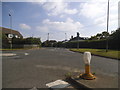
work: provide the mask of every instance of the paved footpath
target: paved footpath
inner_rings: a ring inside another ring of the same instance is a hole
[[[3,78],[3,88],[30,88],[34,87],[41,88],[47,88],[46,84],[59,79],[64,79],[66,74],[69,72],[84,72],[84,65],[83,58],[83,54],[70,51],[68,49],[52,48],[41,48],[43,49],[31,50],[25,50],[7,51],[2,52],[5,53],[12,53],[17,55],[11,56],[3,56],[2,59],[2,66],[3,74],[2,72]],[[98,76],[101,74],[112,77],[114,80],[115,84],[117,84],[118,69],[118,60],[105,58],[96,56],[92,56],[91,64],[92,72],[95,72]]]

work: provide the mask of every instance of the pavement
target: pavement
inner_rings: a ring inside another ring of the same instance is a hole
[[[48,83],[55,81],[59,79],[64,79],[66,74],[70,72],[73,73],[79,72],[83,73],[84,71],[84,65],[83,58],[83,54],[70,51],[68,49],[56,48],[40,48],[42,49],[30,50],[23,50],[7,51],[3,51],[3,54],[8,53],[12,53],[17,55],[11,56],[2,56],[2,87],[5,88],[30,88],[34,87],[39,88],[49,88],[45,85]],[[80,80],[80,84],[81,83],[93,88],[97,85],[97,88],[117,88],[118,86],[118,65],[119,61],[115,59],[110,59],[102,57],[94,56],[92,56],[91,64],[91,68],[92,72],[94,72],[97,78],[97,79],[92,81]],[[99,81],[100,81],[99,86],[97,83]],[[108,82],[108,86],[107,84]]]
[[[84,87],[81,87],[81,85],[85,86],[86,89],[87,88],[114,88],[118,89],[119,88],[118,85],[118,77],[117,76],[115,77],[107,75],[101,74],[97,74],[96,77],[97,75],[96,79],[92,80],[86,80],[79,78],[74,77],[70,78],[69,83],[72,83],[70,84],[75,83],[77,84],[77,87],[75,88],[84,88]]]

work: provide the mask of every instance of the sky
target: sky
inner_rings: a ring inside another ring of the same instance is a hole
[[[41,0],[2,0],[2,27],[10,28],[10,19],[9,12],[12,16],[12,29],[19,31],[25,38],[33,36],[34,37],[40,37],[42,41],[43,41],[47,40],[47,36],[49,32],[49,40],[54,40],[61,41],[66,39],[66,36],[69,40],[72,35],[75,37],[76,36],[76,32],[79,32],[81,37],[88,37],[93,36],[104,31],[106,31],[107,26],[107,0],[67,0]],[[111,31],[116,30],[118,27],[118,4],[119,0],[110,0],[110,4],[109,25],[109,33],[111,33]]]

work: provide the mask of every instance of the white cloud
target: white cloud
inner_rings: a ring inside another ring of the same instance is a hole
[[[78,12],[77,9],[71,9],[73,10],[67,9],[66,9],[63,11],[67,14],[76,14]]]
[[[69,33],[69,35],[71,35],[77,32],[82,31],[83,27],[83,25],[79,22],[75,21],[70,18],[67,18],[66,21],[62,22],[64,21],[52,21],[48,19],[43,20],[42,24],[40,26],[36,26],[36,30],[40,32],[41,33],[45,33],[43,34],[48,33],[53,33],[54,35],[60,33],[58,34],[63,34],[62,37],[59,38],[63,38],[64,33]],[[57,36],[54,36],[54,38],[57,38]]]
[[[107,17],[105,16],[97,18],[96,18],[94,22],[94,24],[95,24],[102,27],[106,27],[107,23]],[[110,15],[109,18],[110,18],[109,21],[109,26],[114,26],[112,25],[117,26],[114,28],[117,28],[118,24],[118,15],[114,14],[112,15]]]
[[[41,26],[37,26],[36,29],[38,32],[39,33],[41,33],[38,35],[42,36],[42,41],[46,40],[47,36],[47,33],[50,33],[50,39],[52,39],[55,40],[53,39],[60,40],[64,40],[65,36],[65,33],[67,33],[67,36],[68,38],[72,35],[76,34],[76,32],[81,32],[82,31],[84,26],[79,22],[77,21],[72,20],[74,19],[68,18],[64,21],[52,21],[49,19],[44,19],[40,25]]]
[[[106,3],[94,2],[90,2],[92,3],[84,3],[80,5],[80,13],[79,14],[84,16],[88,18],[95,18],[101,16],[105,14],[107,9],[106,7]]]
[[[36,29],[38,31],[48,33],[46,32],[50,32],[49,31],[48,27],[44,26],[37,26]]]
[[[81,15],[91,20],[91,23],[93,23],[98,26],[105,27],[106,27],[107,21],[107,5],[108,5],[107,1],[105,2],[93,2],[96,0],[92,0],[92,2],[86,3],[88,2],[80,4],[80,11],[79,15]],[[112,27],[113,27],[113,23],[114,24],[114,28],[116,28],[118,24],[118,0],[114,1],[115,2],[111,1],[110,0],[109,8],[110,12],[109,13],[109,26]]]
[[[66,16],[64,15],[60,15],[60,18],[64,18]]]
[[[78,10],[74,8],[74,9],[67,8],[69,7],[69,6],[68,2],[63,2],[63,0],[59,0],[58,2],[45,2],[41,4],[42,3],[39,3],[48,13],[49,16],[56,16],[62,14],[75,14],[79,11]]]
[[[38,27],[37,26],[37,31],[39,29],[40,32],[42,29],[42,32],[49,32],[53,31],[54,33],[54,31],[59,32],[75,32],[80,31],[83,26],[80,22],[76,22],[70,18],[67,18],[65,22],[59,21],[51,21],[48,19],[43,20],[43,23],[42,21],[43,25]]]
[[[31,28],[29,25],[25,24],[20,24],[20,26],[19,24],[20,28],[26,30],[30,30]]]
[[[101,26],[105,26],[105,24],[107,21],[105,15],[104,17],[96,18],[94,22],[94,24]]]

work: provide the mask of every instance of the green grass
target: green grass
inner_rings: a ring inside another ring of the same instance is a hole
[[[15,49],[0,49],[0,51],[5,51],[18,50],[25,50],[34,49],[38,49],[36,48],[17,48]],[[40,49],[40,48],[39,47],[39,49]]]
[[[107,53],[105,49],[70,49],[71,51],[82,52],[88,51],[95,55],[97,55],[111,58],[120,59],[119,55],[117,54],[120,54],[120,51],[112,50],[108,50],[108,51]]]

